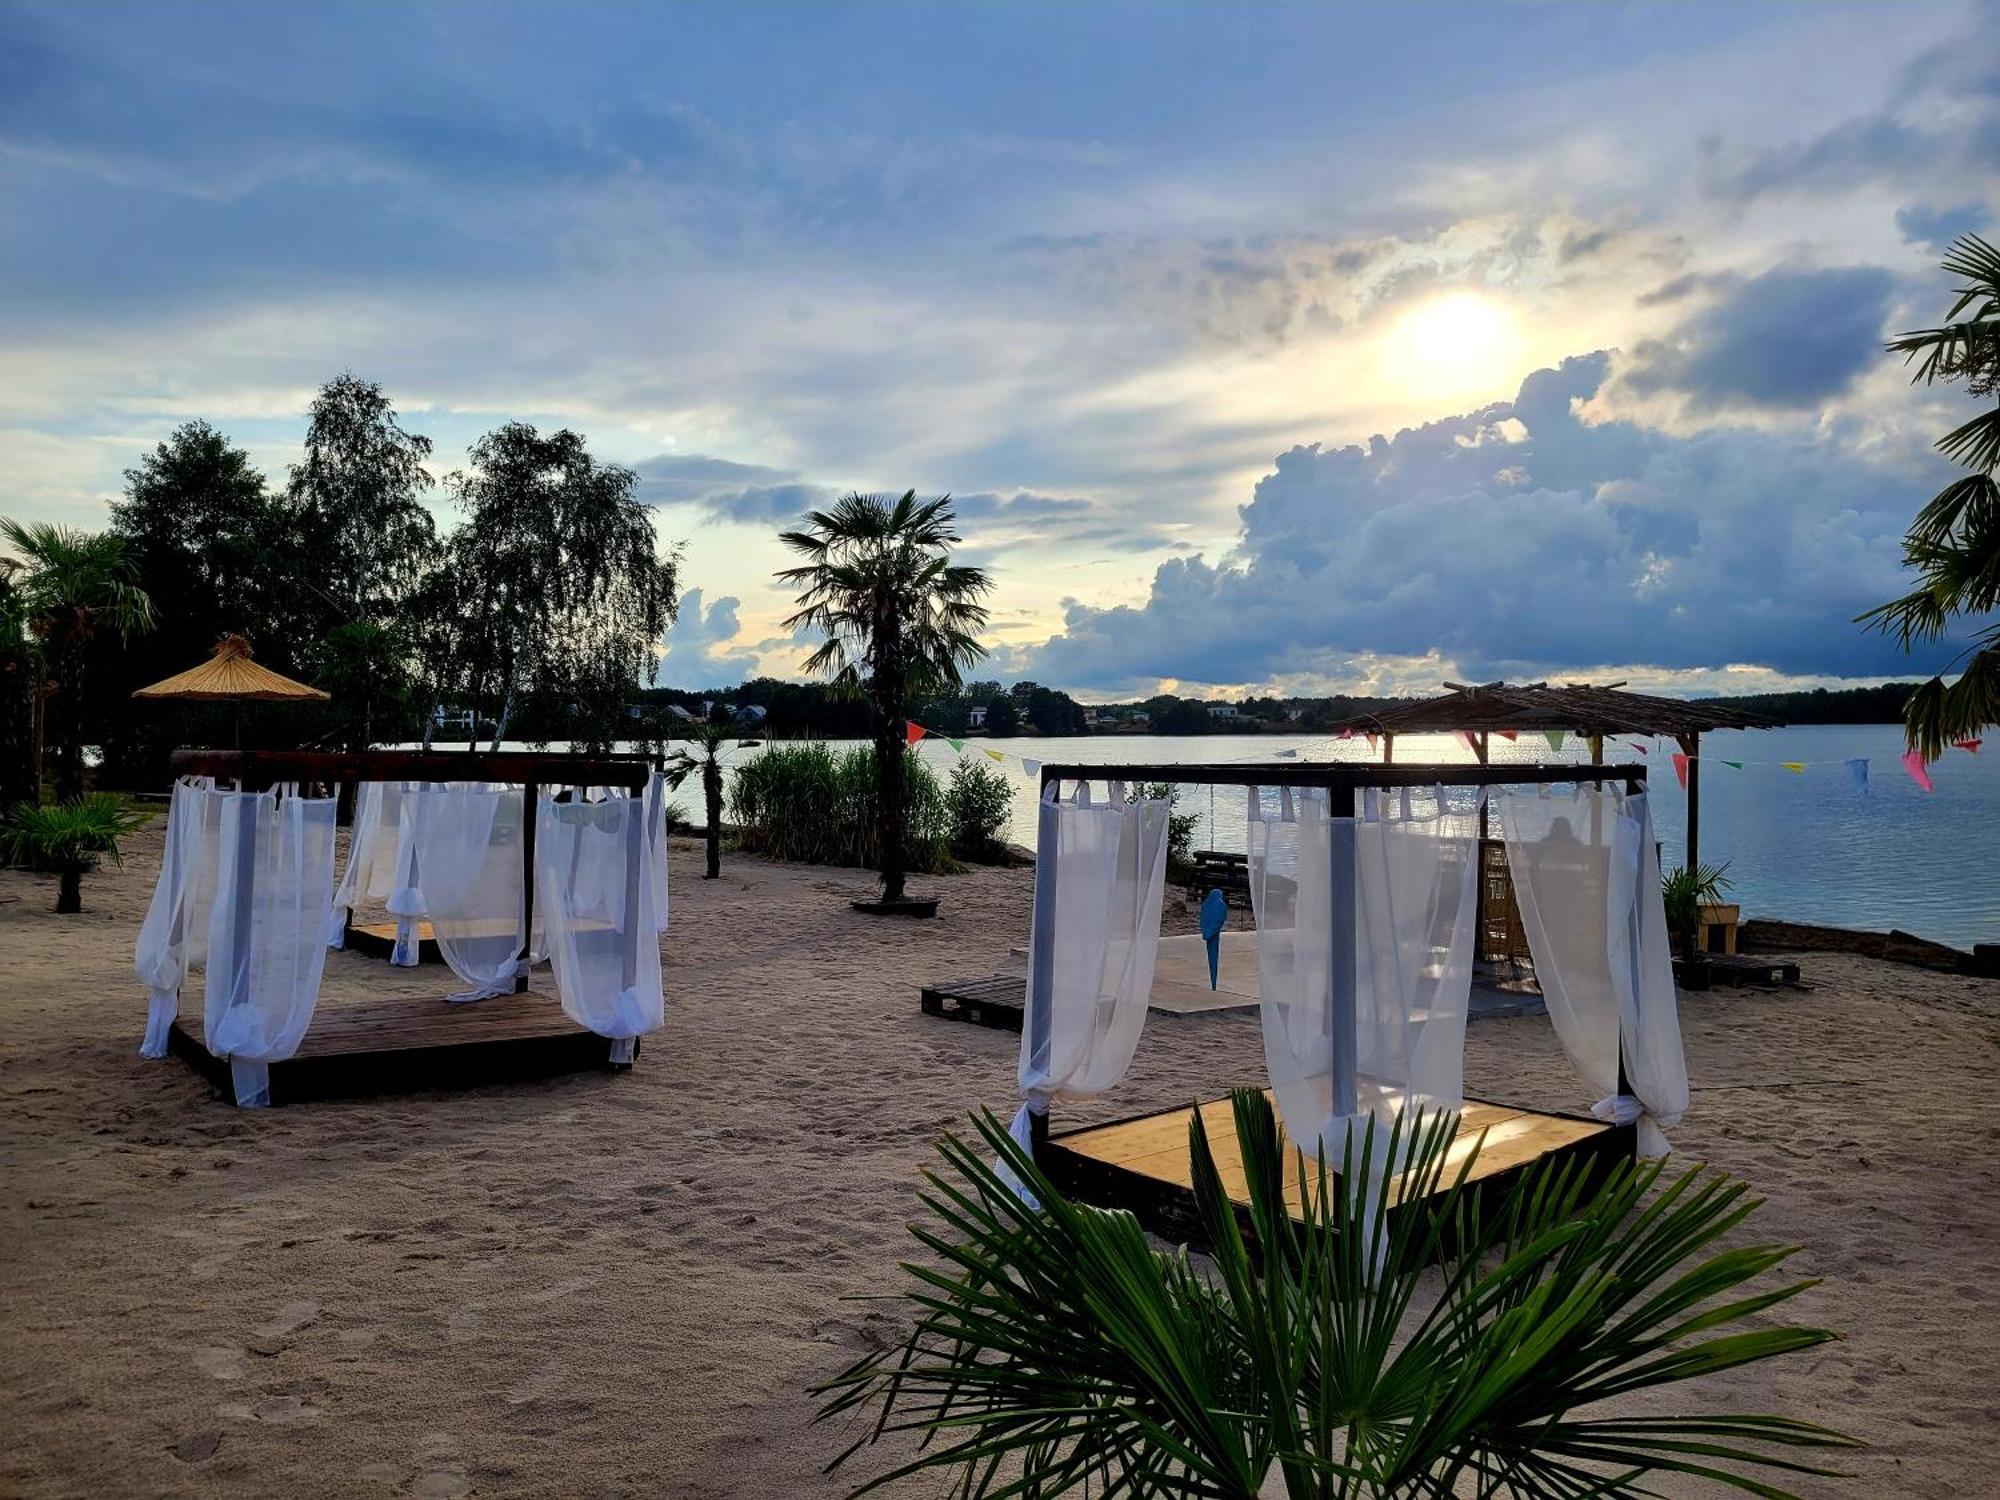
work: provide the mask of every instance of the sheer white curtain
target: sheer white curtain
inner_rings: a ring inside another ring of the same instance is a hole
[[[654,907],[658,930],[664,932],[669,927],[669,898],[666,824],[668,794],[665,775],[657,769],[650,773],[645,793],[645,813],[648,839],[651,846],[650,865],[654,889]]]
[[[448,997],[451,1001],[471,1002],[510,992],[519,973],[523,949],[523,790],[519,787],[455,786],[421,788],[408,794],[415,868],[421,873],[414,903],[430,923],[442,957],[467,988]]]
[[[1476,922],[1477,812],[1450,807],[1441,788],[1364,797],[1362,817],[1331,817],[1325,791],[1278,789],[1273,808],[1253,789],[1247,828],[1250,883],[1258,940],[1260,1005],[1269,1075],[1287,1131],[1302,1150],[1340,1162],[1352,1131],[1372,1117],[1380,1122],[1377,1140],[1400,1113],[1457,1110],[1462,1104],[1463,1052]]]
[[[327,930],[328,947],[344,948],[345,930],[353,908],[366,899],[383,900],[391,893],[400,806],[400,787],[394,783],[366,782],[358,784],[351,831],[348,860],[333,899]]]
[[[1656,853],[1647,801],[1613,788],[1581,786],[1571,791],[1511,789],[1495,797],[1517,900],[1540,988],[1565,1051],[1598,1097],[1592,1113],[1622,1123],[1639,1122],[1639,1149],[1648,1156],[1666,1153],[1665,1127],[1677,1122],[1689,1100]],[[1622,1054],[1628,1092],[1618,1087]]]
[[[620,796],[597,802],[557,802],[545,797],[537,810],[536,904],[559,999],[566,1014],[588,1029],[613,1040],[612,1061],[631,1061],[634,1038],[661,1027],[665,1020],[655,898],[654,843],[648,836],[644,796]]]
[[[206,926],[214,898],[216,835],[222,806],[211,779],[181,778],[173,787],[160,875],[135,945],[135,970],[149,992],[148,1017],[140,1054],[150,1059],[166,1056],[169,1029],[178,1014],[179,993],[192,969],[202,964],[206,943]]]
[[[1051,1099],[1096,1094],[1116,1084],[1128,1067],[1145,1019],[1158,951],[1170,809],[1167,800],[1127,801],[1122,784],[1112,783],[1109,802],[1095,803],[1086,784],[1066,803],[1052,782],[1040,805],[1026,1013],[1017,1079],[1027,1099],[1011,1127],[1016,1139],[1028,1145],[1031,1114],[1045,1114]]]
[[[213,1055],[230,1058],[238,1105],[269,1105],[268,1064],[293,1056],[310,1024],[327,956],[323,930],[333,891],[335,801],[265,793],[217,793],[220,804],[216,890],[208,934],[204,1018],[205,1043]]]
[[[416,845],[417,823],[417,793],[423,789],[413,783],[401,786],[393,822],[396,836],[385,907],[397,920],[390,961],[395,966],[416,966],[420,960],[419,922],[423,916],[424,900],[420,886],[421,874]]]

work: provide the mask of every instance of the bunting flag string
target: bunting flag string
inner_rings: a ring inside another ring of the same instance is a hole
[[[1918,750],[1908,750],[1901,757],[1901,763],[1912,781],[1927,794],[1935,790],[1923,756]]]

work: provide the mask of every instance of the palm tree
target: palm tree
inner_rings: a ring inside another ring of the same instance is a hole
[[[1715,1247],[1757,1208],[1742,1185],[1698,1166],[1663,1184],[1660,1163],[1623,1162],[1597,1176],[1575,1161],[1536,1167],[1507,1199],[1483,1204],[1467,1183],[1470,1160],[1447,1172],[1455,1116],[1350,1144],[1336,1178],[1288,1150],[1261,1090],[1234,1096],[1235,1127],[1251,1203],[1244,1219],[1226,1193],[1197,1111],[1189,1133],[1194,1189],[1213,1269],[1151,1247],[1135,1218],[1070,1202],[989,1114],[977,1121],[981,1142],[942,1141],[947,1172],[929,1174],[924,1262],[906,1265],[913,1330],[824,1385],[822,1418],[859,1417],[860,1433],[830,1470],[890,1434],[923,1439],[917,1455],[863,1490],[928,1470],[948,1474],[954,1496],[1120,1494],[1253,1500],[1276,1475],[1290,1500],[1366,1497],[1624,1497],[1650,1493],[1648,1475],[1677,1473],[1776,1498],[1787,1492],[1744,1470],[1821,1475],[1802,1455],[1853,1441],[1815,1424],[1761,1414],[1620,1415],[1622,1398],[1823,1344],[1835,1335],[1762,1316],[1813,1282],[1739,1292],[1793,1252],[1770,1246]],[[1434,1302],[1418,1302],[1423,1265],[1440,1263]],[[1389,1212],[1397,1189],[1430,1212]],[[1298,1220],[1286,1203],[1287,1180],[1310,1209]],[[1407,1158],[1407,1176],[1369,1167]],[[1015,1194],[1009,1172],[1039,1204]]]
[[[17,583],[30,629],[48,654],[63,708],[59,747],[58,797],[74,800],[83,791],[83,676],[87,645],[101,629],[113,629],[122,640],[153,627],[154,612],[149,598],[136,582],[137,572],[120,537],[111,533],[92,534],[52,523],[22,523],[0,517],[0,535],[23,564]]]
[[[71,914],[81,912],[81,877],[98,866],[100,855],[109,855],[114,862],[120,861],[119,839],[144,826],[152,814],[115,794],[97,792],[56,804],[19,803],[0,827],[0,853],[16,862],[58,874],[59,879],[56,914]]]
[[[798,589],[799,610],[785,622],[785,629],[818,631],[825,639],[804,665],[809,673],[823,674],[848,691],[864,692],[870,705],[878,782],[879,841],[884,905],[904,901],[905,767],[907,706],[914,698],[958,689],[962,671],[986,655],[975,634],[987,624],[988,612],[979,601],[992,585],[984,569],[952,565],[949,552],[960,539],[948,495],[918,503],[914,489],[897,498],[850,493],[826,510],[809,513],[804,529],[782,533],[781,540],[806,562],[778,573],[779,581]]]
[[[1987,616],[2000,607],[2000,380],[2000,249],[1975,234],[1958,239],[1940,264],[1963,281],[1943,326],[1905,333],[1886,346],[1916,366],[1913,382],[1964,384],[1969,395],[1994,404],[1941,438],[1936,446],[1948,458],[1973,471],[1949,484],[1919,512],[1905,538],[1905,560],[1920,573],[1920,584],[1908,594],[1859,617],[1876,628],[1899,637],[1904,647],[1943,638],[1954,619]],[[1969,739],[2000,720],[2000,622],[1982,628],[1959,659],[1964,669],[1948,688],[1940,674],[1919,687],[1906,706],[1907,745],[1933,760],[1953,741]]]
[[[693,774],[700,772],[707,816],[705,879],[717,879],[720,872],[720,834],[723,799],[720,753],[727,742],[736,737],[727,721],[710,721],[690,729],[685,736],[695,747],[694,751],[678,750],[666,758],[663,769],[668,786],[676,790]],[[754,740],[736,739],[737,748],[753,748],[761,742]]]

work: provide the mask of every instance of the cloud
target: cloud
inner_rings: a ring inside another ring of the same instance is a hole
[[[1991,221],[1991,212],[1984,206],[1974,203],[1941,210],[1922,204],[1912,204],[1898,211],[1895,220],[1898,229],[1909,242],[1921,245],[1935,254],[1942,254],[1953,241],[1964,235],[1979,232]]]
[[[1227,559],[1172,558],[1157,568],[1144,604],[1109,609],[1071,601],[1059,635],[1016,654],[1021,672],[1089,691],[1148,691],[1162,679],[1215,684],[1355,683],[1365,662],[1417,660],[1483,678],[1564,673],[1586,663],[1632,664],[1666,676],[1750,667],[1795,676],[1887,675],[1923,667],[1850,620],[1900,588],[1900,535],[1929,475],[1874,465],[1814,432],[1719,428],[1682,437],[1622,422],[1587,423],[1579,413],[1605,382],[1609,361],[1601,352],[1529,375],[1515,399],[1352,447],[1299,446],[1281,455],[1242,509],[1239,545]]]
[[[731,686],[757,674],[758,656],[755,649],[728,651],[739,635],[739,598],[724,595],[706,604],[701,588],[693,588],[681,596],[678,616],[662,640],[666,650],[658,678],[661,685],[689,689]]]
[[[1856,377],[1878,360],[1893,278],[1879,266],[1808,270],[1779,268],[1754,277],[1711,279],[1720,292],[1663,337],[1640,342],[1620,370],[1621,381],[1637,396],[1673,394],[1697,412],[1725,411],[1738,406],[1809,410],[1844,392]]]

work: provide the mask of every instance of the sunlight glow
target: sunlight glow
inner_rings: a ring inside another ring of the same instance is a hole
[[[1420,305],[1399,319],[1386,335],[1380,350],[1383,375],[1410,394],[1438,402],[1494,400],[1511,394],[1521,375],[1525,356],[1524,340],[1514,309],[1495,297],[1472,291],[1452,291]]]

